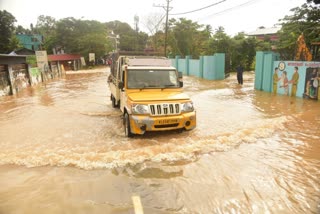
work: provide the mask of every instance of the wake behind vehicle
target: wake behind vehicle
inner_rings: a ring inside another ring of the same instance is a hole
[[[126,137],[130,137],[134,134],[143,134],[147,131],[161,131],[181,129],[190,130],[196,128],[196,112],[192,102],[188,96],[182,92],[183,83],[182,80],[182,73],[177,71],[172,65],[169,59],[162,57],[138,56],[119,56],[111,67],[111,73],[108,79],[108,83],[111,91],[111,96],[112,106],[115,108],[119,107],[123,115],[123,122]]]

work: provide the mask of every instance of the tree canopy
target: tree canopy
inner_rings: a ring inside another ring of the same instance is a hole
[[[101,23],[97,21],[80,20],[71,17],[59,20],[56,25],[56,38],[55,45],[63,48],[65,52],[70,53],[75,53],[80,54],[86,57],[92,52],[96,54],[97,57],[103,56],[106,54],[108,45],[109,43],[106,37],[107,32],[105,26]]]
[[[5,53],[11,51],[19,45],[13,35],[17,33],[35,34],[35,33],[43,35],[44,41],[41,47],[47,50],[49,54],[53,52],[52,50],[61,48],[67,53],[77,53],[87,57],[90,52],[96,53],[96,57],[101,57],[108,53],[117,49],[128,51],[135,51],[139,52],[147,50],[155,52],[162,53],[167,50],[166,56],[172,56],[179,55],[183,57],[187,55],[197,58],[202,55],[211,55],[217,53],[226,53],[226,70],[233,70],[238,64],[242,64],[247,69],[253,69],[255,55],[256,51],[267,51],[274,50],[278,51],[283,59],[293,59],[295,52],[297,37],[303,33],[309,46],[315,42],[320,42],[320,10],[318,0],[306,0],[311,3],[304,4],[300,7],[292,8],[293,15],[286,16],[281,20],[279,20],[282,27],[279,33],[279,41],[276,43],[266,36],[263,40],[258,40],[253,37],[248,37],[245,33],[241,32],[232,37],[225,33],[225,29],[221,26],[214,30],[210,25],[205,26],[191,20],[185,18],[175,19],[170,19],[168,25],[167,47],[164,49],[165,37],[165,26],[163,23],[163,16],[158,14],[148,18],[151,20],[145,22],[151,34],[149,35],[140,31],[137,25],[134,30],[129,24],[118,21],[117,20],[105,23],[89,20],[76,19],[72,17],[56,20],[52,17],[43,15],[39,16],[35,26],[30,25],[30,29],[24,29],[22,26],[14,27],[15,20],[14,16],[6,11],[0,11],[1,18],[0,21],[0,52]]]
[[[295,54],[296,46],[296,42],[299,36],[303,33],[307,44],[310,48],[311,43],[316,42],[320,42],[320,6],[311,4],[304,4],[300,7],[296,7],[291,10],[294,14],[290,16],[285,16],[281,21],[282,28],[279,33],[280,38],[278,44],[277,43],[279,53],[283,59],[293,59]]]
[[[146,46],[147,42],[148,36],[146,33],[142,32],[137,32],[136,30],[132,29],[130,25],[129,24],[118,21],[111,21],[113,22],[108,22],[106,23],[106,27],[108,30],[110,35],[111,31],[114,34],[110,36],[109,41],[110,39],[112,44],[116,43],[115,42],[114,38],[117,34],[119,37],[119,48],[120,50],[129,51],[143,51]]]
[[[15,27],[14,24],[16,21],[15,17],[12,14],[5,10],[0,10],[0,53],[8,53],[14,49],[18,46],[18,42],[15,36],[14,35],[15,31]]]

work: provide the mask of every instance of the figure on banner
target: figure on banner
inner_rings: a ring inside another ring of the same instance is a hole
[[[278,72],[279,68],[277,66],[274,70],[273,79],[273,93],[276,94],[277,94],[278,82],[280,79],[278,76]]]
[[[315,68],[314,67],[313,71],[310,81],[310,94],[309,94],[311,98],[315,98],[317,97],[318,87],[319,84],[318,81],[317,69]]]
[[[288,72],[284,71],[283,72],[280,79],[280,88],[283,88],[284,89],[284,93],[285,95],[289,95],[289,89],[288,91],[289,87],[289,82],[287,77],[287,73]]]
[[[298,67],[294,67],[294,73],[290,82],[292,84],[291,95],[293,97],[297,96],[296,95],[297,90],[297,86],[299,79]]]
[[[313,68],[312,71],[310,67],[307,72],[306,79],[306,85],[305,90],[304,97],[314,99],[318,99],[319,93],[319,73],[317,68]]]

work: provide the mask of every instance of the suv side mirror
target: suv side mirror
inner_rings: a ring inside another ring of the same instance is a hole
[[[124,85],[124,84],[121,80],[118,84],[118,88],[121,89],[123,89]]]
[[[183,86],[183,79],[182,81],[183,76],[183,72],[178,72],[178,76],[179,86],[181,89]]]

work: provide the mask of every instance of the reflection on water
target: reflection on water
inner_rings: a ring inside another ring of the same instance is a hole
[[[253,90],[253,74],[247,72],[243,86],[237,85],[235,75],[223,81],[207,81],[192,77],[184,77],[185,89],[196,105],[198,126],[194,131],[180,133],[175,131],[170,132],[148,133],[144,136],[136,136],[132,139],[126,139],[123,134],[121,112],[112,108],[107,83],[108,72],[67,75],[66,79],[53,81],[42,86],[30,88],[15,96],[9,97],[0,97],[0,213],[38,213],[43,207],[50,213],[133,213],[132,195],[140,195],[145,213],[278,213],[320,213],[320,125],[319,102],[274,95]]]

